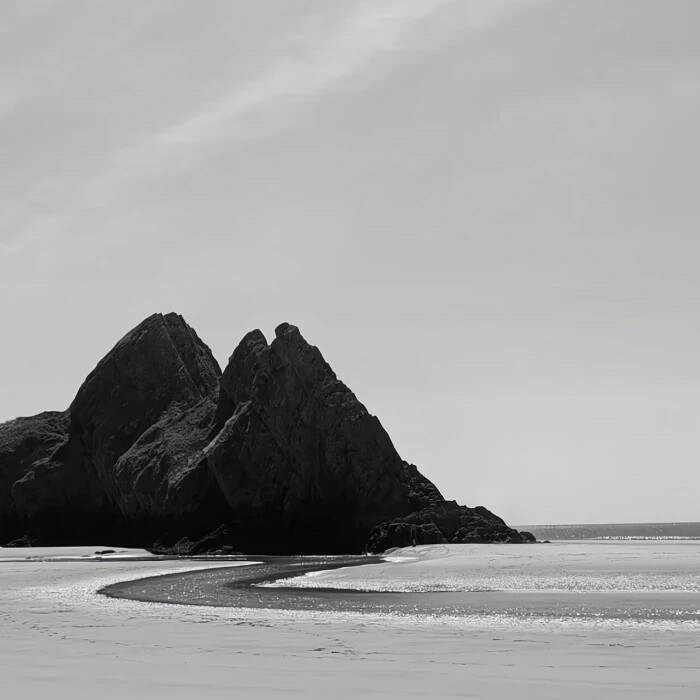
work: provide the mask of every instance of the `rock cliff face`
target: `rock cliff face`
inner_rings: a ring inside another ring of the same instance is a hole
[[[248,334],[235,350],[221,380],[221,391],[211,443],[203,450],[203,460],[215,476],[236,520],[234,530],[240,533],[238,544],[245,550],[303,551],[361,551],[370,530],[377,524],[412,512],[442,498],[434,486],[402,461],[380,423],[336,376],[317,349],[306,342],[295,326],[281,324],[270,346],[259,331]]]
[[[383,427],[336,376],[317,348],[306,343],[296,327],[282,323],[270,345],[260,331],[250,332],[235,349],[223,374],[208,348],[180,316],[156,314],[125,336],[89,375],[67,411],[20,419],[0,425],[0,543],[22,538],[30,542],[65,544],[93,539],[180,552],[228,550],[281,553],[378,551],[411,543],[481,541],[529,541],[528,533],[518,533],[485,509],[471,509],[445,501],[433,484],[399,456]]]
[[[22,418],[0,425],[0,536],[4,539],[25,535],[26,526],[31,521],[35,528],[45,529],[44,522],[49,526],[61,499],[70,500],[70,494],[63,481],[70,481],[70,475],[62,472],[60,460],[55,459],[55,453],[60,453],[68,442],[68,413],[49,412],[29,418]]]
[[[93,484],[93,502],[98,502],[103,511],[112,511],[120,529],[128,531],[131,541],[142,543],[185,527],[206,527],[208,516],[217,521],[221,514],[211,511],[212,506],[224,505],[209,474],[201,474],[189,459],[207,443],[209,427],[216,404],[221,370],[209,349],[179,315],[157,315],[148,318],[119,341],[88,377],[70,406],[70,440],[75,443],[82,469]]]

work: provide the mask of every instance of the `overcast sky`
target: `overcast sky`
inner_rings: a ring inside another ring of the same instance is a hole
[[[224,364],[243,333],[259,326],[270,340],[282,320],[296,324],[389,432],[402,457],[417,464],[450,499],[491,508],[514,524],[700,520],[700,1],[688,0],[2,0],[0,18],[0,420],[66,407],[90,369],[127,330],[155,311],[182,313]]]

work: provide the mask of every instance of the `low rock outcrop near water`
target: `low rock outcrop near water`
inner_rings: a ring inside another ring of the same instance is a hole
[[[379,524],[371,532],[367,547],[368,551],[380,552],[393,547],[404,547],[408,544],[489,543],[495,542],[512,543],[535,542],[535,537],[530,533],[517,531],[507,526],[503,520],[482,506],[471,508],[459,505],[454,501],[439,502],[401,518]]]
[[[152,315],[124,337],[92,371],[67,411],[41,414],[0,425],[0,543],[75,544],[90,539],[180,553],[222,552],[323,553],[381,551],[389,547],[438,542],[528,542],[534,537],[517,532],[484,508],[471,509],[445,500],[435,486],[414,467],[401,459],[381,424],[337,377],[317,348],[306,342],[295,325],[280,324],[271,343],[257,330],[247,334],[234,351],[223,374],[207,346],[178,314]]]

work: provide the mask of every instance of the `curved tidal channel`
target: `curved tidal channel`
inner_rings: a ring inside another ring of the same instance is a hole
[[[97,592],[108,597],[169,604],[225,607],[324,610],[338,609],[338,598],[345,599],[348,592],[328,589],[268,588],[258,585],[317,571],[325,571],[343,567],[367,565],[383,561],[381,557],[369,556],[320,556],[316,557],[282,556],[270,557],[254,557],[255,564],[235,567],[221,567],[148,577],[109,585]]]
[[[387,615],[479,617],[511,624],[517,621],[574,621],[584,623],[629,624],[680,623],[700,625],[700,613],[698,595],[679,592],[627,591],[581,592],[554,590],[469,590],[406,592],[383,592],[347,589],[283,587],[268,587],[259,585],[312,572],[354,566],[368,566],[383,561],[381,557],[351,556],[330,556],[326,557],[255,557],[256,564],[234,567],[223,567],[149,577],[110,585],[98,591],[108,597],[169,604],[300,611],[377,613]]]

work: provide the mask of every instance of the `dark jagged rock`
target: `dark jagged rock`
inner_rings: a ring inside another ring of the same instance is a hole
[[[66,413],[48,412],[29,418],[20,418],[0,425],[0,516],[7,527],[6,521],[22,517],[22,512],[16,512],[11,494],[13,485],[20,479],[25,478],[42,464],[50,460],[53,454],[59,447],[67,442],[68,428],[68,417]]]
[[[394,546],[440,542],[495,541],[531,541],[527,533],[518,533],[484,508],[470,509],[445,500],[434,485],[413,466],[401,459],[380,423],[338,379],[317,348],[306,343],[296,327],[282,323],[270,345],[259,330],[248,333],[235,350],[223,375],[211,352],[180,316],[155,314],[125,336],[91,372],[67,412],[42,414],[0,425],[0,542],[22,538],[31,543],[72,544],[90,538],[184,554],[243,551],[279,553],[378,551]]]
[[[207,399],[216,400],[220,368],[210,351],[179,315],[154,314],[118,342],[87,378],[70,407],[72,439],[78,439],[87,471],[98,479],[107,496],[114,501],[119,501],[119,485],[114,467],[118,460],[145,432],[164,419],[177,420],[177,414]]]
[[[84,490],[75,470],[65,466],[65,457],[67,453],[69,416],[68,412],[47,412],[28,418],[22,418],[0,425],[0,530],[4,540],[23,540],[29,542],[43,541],[55,527],[64,503],[79,508]]]
[[[192,556],[204,554],[232,555],[239,554],[230,543],[232,536],[228,529],[225,525],[221,525],[217,529],[193,542],[187,537],[183,537],[175,544],[168,547],[163,546],[159,541],[154,546],[152,551],[183,556]]]
[[[215,405],[208,397],[185,411],[176,406],[167,411],[161,419],[142,434],[114,465],[113,472],[119,507],[123,517],[139,530],[141,538],[148,533],[152,543],[156,538],[166,542],[181,538],[183,533],[199,538],[210,531],[228,517],[228,508],[214,477],[204,464],[195,458],[209,442],[208,436]]]
[[[81,542],[88,536],[142,546],[156,533],[162,536],[187,524],[201,535],[211,526],[203,514],[210,513],[214,503],[224,504],[210,476],[189,465],[189,457],[206,443],[217,396],[220,369],[208,348],[179,315],[152,315],[121,339],[87,378],[67,411],[13,421],[0,427],[0,533],[4,541],[28,532],[48,544]],[[208,505],[203,509],[193,519],[192,511]]]
[[[209,475],[190,464],[190,457],[205,445],[218,393],[220,369],[210,350],[180,316],[154,314],[122,338],[88,377],[71,405],[71,441],[79,443],[83,468],[92,482],[100,486],[93,498],[134,544],[150,543],[157,537],[177,537],[184,527],[200,535],[212,524],[209,520],[217,506],[223,504]]]
[[[215,475],[234,516],[237,547],[246,550],[278,552],[361,551],[373,526],[442,499],[437,489],[414,468],[402,461],[380,423],[337,378],[316,347],[309,345],[294,326],[283,324],[277,328],[275,340],[269,345],[260,331],[249,333],[235,350],[221,380],[221,393],[213,439],[202,456]]]
[[[403,547],[412,545],[445,543],[487,543],[491,542],[520,543],[534,542],[536,538],[530,533],[517,531],[507,526],[503,520],[483,507],[471,508],[459,505],[453,501],[444,501],[392,521],[383,523],[374,528],[366,545],[369,552],[381,552],[394,547]]]

